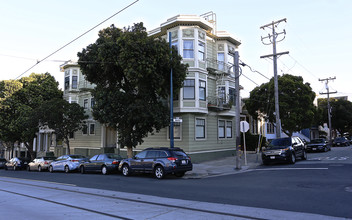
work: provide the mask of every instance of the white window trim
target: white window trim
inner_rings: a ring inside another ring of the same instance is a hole
[[[205,117],[195,117],[194,126],[195,124],[194,129],[194,133],[195,131],[194,135],[195,141],[203,141],[207,140],[207,121]],[[197,127],[196,125],[197,119],[201,119],[204,120],[205,123],[204,128],[204,138],[197,138],[196,133],[197,135],[196,130],[197,132]]]

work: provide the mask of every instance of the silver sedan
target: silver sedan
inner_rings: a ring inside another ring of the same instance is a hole
[[[28,164],[27,169],[28,171],[32,171],[36,170],[40,172],[44,170],[48,170],[50,163],[56,159],[56,157],[48,157],[44,156],[42,157],[38,157],[36,158]]]
[[[81,163],[88,161],[89,159],[81,155],[64,155],[59,157],[49,165],[49,172],[59,171],[63,171],[67,173],[71,172],[72,171],[77,171]]]

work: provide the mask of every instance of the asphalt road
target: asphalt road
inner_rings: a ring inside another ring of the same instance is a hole
[[[148,175],[140,175],[125,177],[119,174],[108,175],[104,176],[100,174],[60,173],[13,171],[0,170],[0,177],[10,177],[70,184],[81,187],[157,196],[165,198],[173,198],[177,199],[254,207],[297,212],[310,213],[339,217],[352,218],[352,147],[333,148],[331,152],[319,153],[308,153],[308,161],[297,161],[295,165],[280,164],[265,166],[261,166],[243,173],[200,179],[181,179],[170,176],[162,180],[157,180]]]

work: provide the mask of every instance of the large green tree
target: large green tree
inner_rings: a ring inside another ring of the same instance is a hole
[[[331,118],[332,128],[336,130],[341,134],[348,132],[351,134],[352,130],[352,102],[351,102],[347,100],[335,98],[331,98],[330,100],[331,114]],[[327,123],[328,121],[327,103],[327,99],[321,99],[318,104],[319,104],[319,107],[323,113],[323,122]]]
[[[33,150],[33,141],[38,131],[39,122],[40,118],[37,112],[39,107],[45,102],[55,98],[62,98],[62,92],[58,88],[58,83],[53,76],[48,73],[42,74],[33,74],[28,77],[24,77],[18,80],[19,85],[16,84],[19,88],[10,95],[4,97],[1,103],[3,107],[0,114],[1,120],[3,120],[7,123],[5,129],[9,133],[2,133],[2,138],[20,143],[24,143],[33,158],[35,156]]]
[[[313,104],[315,98],[315,94],[312,90],[309,83],[304,83],[302,77],[285,74],[283,76],[279,76],[278,80],[279,90],[279,101],[280,117],[283,131],[290,136],[294,132],[311,126],[315,116],[316,109]],[[250,98],[245,101],[246,107],[250,115],[256,118],[260,116],[267,118],[271,122],[275,122],[274,78],[272,78],[269,82],[257,87],[250,92]]]
[[[67,148],[67,153],[70,154],[70,145],[69,138],[70,140],[70,135],[77,131],[81,129],[85,123],[85,120],[89,117],[85,113],[85,109],[76,103],[70,103],[65,100],[61,98],[57,98],[44,102],[37,113],[39,114],[37,118],[40,118],[40,125],[46,125],[50,128],[54,130],[57,136],[61,139],[63,139],[66,144]]]
[[[165,40],[158,38],[148,37],[146,30],[142,23],[138,23],[131,27],[122,29],[117,28],[113,25],[99,32],[99,38],[92,44],[78,53],[80,67],[87,80],[96,85],[92,93],[96,101],[93,111],[93,115],[99,122],[118,130],[118,140],[122,147],[127,147],[128,151],[128,157],[132,157],[132,148],[143,142],[143,138],[147,137],[148,133],[158,132],[160,129],[169,125],[168,109],[167,99],[170,93],[170,70],[172,67],[173,73],[173,83],[174,93],[178,92],[183,85],[187,70],[187,66],[181,63],[182,57],[179,56],[175,48],[171,50]]]

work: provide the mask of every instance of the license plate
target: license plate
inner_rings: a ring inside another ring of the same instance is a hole
[[[182,165],[186,165],[187,163],[187,161],[186,160],[182,160],[181,163]]]
[[[275,156],[270,156],[270,159],[275,159]]]
[[[316,148],[311,149],[314,150],[314,151],[318,149]]]

